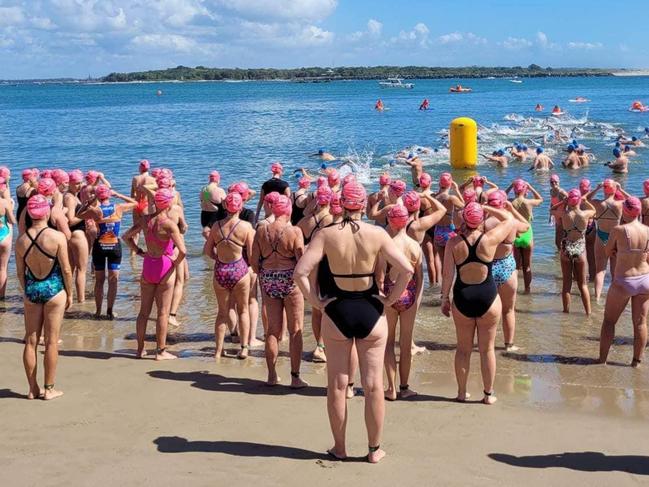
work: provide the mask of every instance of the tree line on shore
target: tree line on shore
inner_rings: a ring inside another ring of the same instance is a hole
[[[527,67],[476,67],[431,67],[411,66],[339,67],[335,68],[313,67],[290,69],[256,68],[245,69],[235,68],[209,68],[201,66],[193,67],[178,66],[170,69],[125,73],[112,73],[101,79],[105,82],[162,81],[216,81],[223,80],[246,81],[281,80],[299,81],[360,80],[375,80],[396,77],[407,79],[483,78],[490,77],[506,78],[517,77],[564,77],[587,76],[610,76],[614,73],[608,69],[585,68],[546,68],[533,64]]]

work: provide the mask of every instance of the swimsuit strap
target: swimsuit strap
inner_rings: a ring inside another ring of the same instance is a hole
[[[649,253],[649,228],[646,229],[647,235],[647,240],[645,244],[644,248],[631,248],[631,243],[630,238],[628,232],[627,226],[623,224],[623,227],[627,244],[627,252],[632,253],[634,252]]]
[[[459,234],[467,246],[468,252],[467,258],[460,264],[459,263],[458,267],[462,267],[466,264],[474,262],[480,263],[484,265],[489,266],[492,262],[487,262],[481,259],[477,254],[477,248],[481,240],[485,233],[481,233],[472,246],[463,234]]]
[[[414,219],[410,221],[406,226],[406,234],[410,229],[411,225],[416,221]]]
[[[606,208],[605,209],[600,216],[595,218],[595,220],[603,219],[612,221],[619,220],[619,217],[611,218],[603,218],[606,213],[610,210],[612,211],[612,209],[610,203],[611,202],[605,201],[604,202],[606,206]]]
[[[275,239],[271,239],[269,228],[270,225],[266,225],[265,228],[268,241],[271,247],[271,252],[266,256],[260,255],[260,260],[263,261],[267,259],[274,253],[276,253],[281,256],[287,258],[295,259],[295,256],[288,257],[281,254],[278,249],[279,247],[280,239],[289,225],[287,223],[277,234]]]
[[[242,220],[238,220],[232,227],[229,232],[227,236],[224,234],[222,226],[220,222],[218,223],[218,227],[222,237],[220,241],[215,244],[215,248],[217,246],[224,241],[233,243],[234,244],[243,248],[244,248],[244,244],[239,243],[235,241],[230,238],[236,228],[241,221]]]
[[[46,227],[41,229],[35,237],[32,237],[29,231],[24,232],[31,241],[31,243],[25,253],[23,259],[26,264],[27,256],[33,247],[36,247],[42,254],[51,259],[57,260],[57,256],[53,256],[41,248],[37,241],[40,236],[45,230],[50,227]]]
[[[324,220],[324,216],[321,220],[318,220],[315,214],[312,216],[316,224],[314,228],[311,231],[307,239],[309,241],[312,239],[313,235],[316,231],[320,229],[320,223]]]

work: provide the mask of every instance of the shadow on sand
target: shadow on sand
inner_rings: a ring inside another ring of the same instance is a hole
[[[567,365],[595,365],[599,363],[595,358],[589,357],[567,356],[556,354],[524,354],[509,352],[501,354],[503,357],[522,362],[541,363],[557,363]]]
[[[25,399],[27,396],[24,394],[20,394],[13,391],[9,389],[0,389],[0,399]]]
[[[512,466],[530,468],[565,468],[573,470],[588,472],[612,472],[616,471],[639,475],[649,475],[649,457],[636,455],[621,455],[617,456],[607,455],[601,452],[566,452],[557,454],[541,455],[519,456],[497,453],[487,455],[493,460]]]

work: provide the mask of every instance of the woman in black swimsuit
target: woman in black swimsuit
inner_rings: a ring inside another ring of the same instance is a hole
[[[322,332],[327,351],[328,398],[327,405],[330,423],[335,443],[329,454],[336,459],[346,459],[345,428],[347,418],[346,395],[349,378],[350,353],[355,343],[357,349],[365,400],[365,417],[369,443],[368,462],[377,464],[385,455],[380,446],[384,416],[383,367],[387,333],[387,325],[383,310],[398,300],[413,274],[413,267],[383,229],[360,221],[366,205],[366,192],[361,184],[353,182],[344,186],[341,197],[346,212],[342,222],[323,229],[316,234],[296,267],[294,275],[296,282],[313,307],[323,310]],[[389,296],[381,297],[375,280],[376,264],[379,255],[393,268],[396,281]],[[318,267],[318,286],[311,287],[309,276]]]
[[[89,256],[89,249],[85,231],[86,231],[86,222],[84,218],[84,212],[86,208],[82,205],[79,196],[83,181],[83,173],[79,170],[74,170],[69,173],[69,184],[68,191],[64,196],[64,206],[68,219],[71,236],[69,243],[69,252],[73,275],[75,278],[75,284],[78,304],[85,302],[86,278],[86,274]]]
[[[501,317],[501,303],[492,273],[492,264],[498,245],[506,239],[512,231],[513,217],[508,212],[487,206],[482,206],[475,202],[467,205],[463,211],[463,223],[458,234],[450,239],[446,246],[442,287],[442,313],[446,316],[452,315],[455,323],[457,338],[457,347],[455,357],[455,369],[458,386],[457,402],[465,402],[470,395],[466,392],[467,382],[474,339],[477,330],[484,390],[483,402],[488,405],[496,402],[493,390],[496,369],[495,342],[497,327]],[[484,231],[485,212],[489,215],[497,218],[500,222],[488,232]],[[453,284],[453,301],[451,305],[450,292]]]

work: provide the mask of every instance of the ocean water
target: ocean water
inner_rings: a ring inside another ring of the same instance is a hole
[[[627,111],[634,99],[649,103],[649,85],[646,78],[600,78],[526,79],[519,85],[505,80],[456,80],[474,90],[472,94],[452,95],[447,92],[454,80],[415,80],[414,90],[383,90],[373,81],[302,84],[284,82],[21,85],[0,85],[0,164],[7,164],[13,171],[12,190],[20,177],[20,170],[29,166],[92,169],[104,171],[118,191],[128,192],[140,158],[148,158],[154,167],[171,167],[183,196],[190,225],[188,242],[191,277],[181,312],[183,325],[170,339],[182,356],[210,356],[215,304],[211,287],[211,265],[201,255],[198,196],[210,170],[220,170],[224,186],[243,179],[256,189],[269,175],[270,162],[282,160],[294,185],[293,169],[304,167],[316,172],[320,162],[307,156],[321,148],[356,161],[361,179],[374,188],[377,175],[386,169],[410,182],[408,168],[392,164],[395,151],[417,144],[439,150],[426,160],[426,170],[435,176],[448,169],[448,154],[440,137],[454,117],[470,116],[487,129],[481,131],[480,152],[485,153],[518,141],[524,142],[543,133],[549,109],[556,103],[569,113],[560,121],[549,119],[568,131],[579,126],[578,141],[591,148],[597,159],[584,171],[571,172],[558,168],[564,189],[574,187],[582,176],[596,183],[611,174],[602,163],[611,158],[613,128],[621,128],[636,136],[649,124],[649,115]],[[577,296],[573,297],[572,315],[561,314],[558,256],[553,246],[546,202],[535,214],[536,264],[533,296],[519,296],[518,343],[525,348],[518,358],[499,359],[502,377],[540,374],[542,386],[525,393],[537,398],[553,397],[545,387],[553,382],[602,383],[586,364],[595,356],[603,302],[595,305],[593,318],[585,319]],[[138,300],[139,262],[125,258],[117,308],[120,318],[116,323],[87,321],[94,306],[89,302],[66,322],[65,346],[114,350],[130,348]],[[424,376],[434,370],[450,371],[453,326],[432,304],[439,290],[428,292],[419,319],[416,337],[429,344],[430,352],[415,363],[414,373]],[[483,163],[477,170],[505,188],[515,177],[526,177],[547,197],[549,174],[530,174],[526,165],[513,163],[508,169],[496,169]],[[13,296],[5,314],[0,317],[0,331],[20,337],[21,321],[10,317],[21,313],[12,260],[9,293]],[[647,150],[632,161],[629,175],[616,177],[628,191],[639,194],[647,172]],[[612,355],[621,361],[630,362],[630,318],[626,313],[618,324],[622,338]],[[617,380],[628,381],[635,372],[622,369],[609,373],[612,388]],[[379,114],[372,108],[380,96],[388,110]],[[549,146],[546,151],[560,164],[559,146]],[[430,111],[417,111],[423,97],[430,101]],[[570,103],[577,95],[591,99],[587,104]],[[545,114],[534,113],[536,103],[545,104]],[[471,173],[455,170],[457,180]]]

